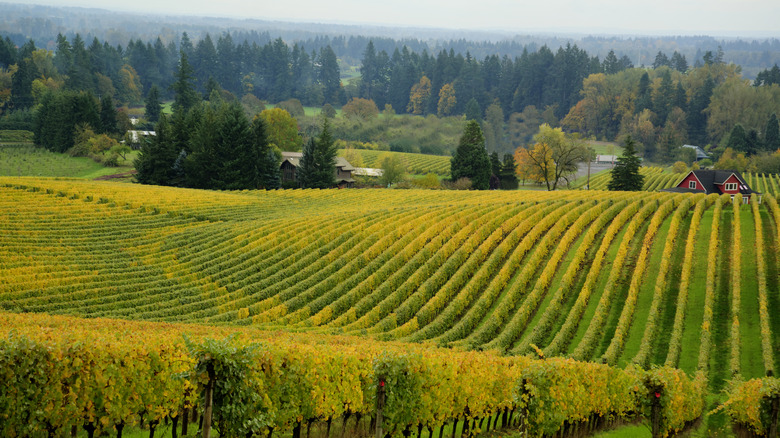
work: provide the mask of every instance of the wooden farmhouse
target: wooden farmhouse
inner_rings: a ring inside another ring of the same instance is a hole
[[[303,155],[301,152],[282,152],[282,162],[280,166],[281,172],[281,179],[282,183],[296,182],[296,172],[300,165],[300,161]],[[335,168],[335,181],[338,186],[351,186],[355,181],[352,174],[355,169],[344,157],[337,156]]]
[[[681,193],[698,193],[703,192],[707,194],[715,193],[718,194],[728,194],[733,199],[736,194],[742,194],[744,203],[748,203],[751,196],[756,195],[760,204],[761,200],[761,194],[752,190],[738,171],[728,170],[692,170],[675,186],[661,191]]]

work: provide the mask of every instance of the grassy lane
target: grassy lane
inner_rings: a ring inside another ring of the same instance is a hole
[[[740,206],[741,244],[741,299],[740,318],[741,374],[746,379],[764,376],[764,368],[762,360],[761,337],[759,322],[759,310],[758,287],[756,263],[756,250],[755,245],[749,243],[755,241],[755,228],[753,214],[749,205]]]
[[[629,363],[639,350],[645,327],[644,321],[646,321],[652,300],[655,283],[661,264],[661,260],[664,255],[662,250],[667,239],[671,221],[670,216],[664,222],[659,229],[656,237],[653,242],[646,274],[641,286],[636,305],[634,316],[634,322],[631,326],[624,346],[623,353],[618,361],[617,366],[623,367]]]
[[[710,206],[703,214],[695,240],[693,260],[697,261],[692,267],[690,286],[688,296],[688,302],[683,329],[680,355],[677,366],[690,374],[694,373],[697,368],[701,331],[701,326],[703,319],[706,293],[707,257],[709,246],[709,236],[712,228],[714,206]]]
[[[624,304],[628,295],[631,282],[636,269],[636,263],[642,247],[642,244],[650,224],[650,220],[646,220],[642,225],[632,240],[630,245],[628,254],[624,265],[627,269],[622,272],[618,284],[618,289],[613,295],[608,317],[602,331],[602,335],[597,347],[593,350],[592,358],[597,358],[601,357],[609,346],[612,340],[619,320],[624,309]],[[652,219],[651,215],[648,219]]]
[[[628,224],[626,224],[615,237],[611,243],[605,257],[605,262],[601,269],[598,280],[592,294],[589,299],[587,306],[580,321],[586,323],[580,323],[572,339],[568,345],[566,353],[571,354],[577,347],[584,336],[588,328],[587,322],[593,318],[606,285],[612,265],[610,261],[614,260],[617,254],[620,245],[626,233]]]
[[[595,251],[596,248],[581,248],[581,245],[587,231],[587,227],[576,240],[560,263],[561,268],[557,270],[556,274],[553,279],[549,288],[549,293],[546,294],[535,314],[526,327],[532,328],[535,327],[544,314],[555,294],[553,292],[558,290],[562,279],[571,262],[579,251],[586,251],[591,250]],[[532,330],[526,330],[520,338],[515,342],[514,346],[521,344],[531,334]],[[592,258],[586,260],[592,262]],[[583,282],[585,277],[581,275]],[[581,286],[574,290],[579,290]],[[575,294],[569,294],[570,296]]]
[[[720,220],[718,258],[712,324],[712,346],[710,354],[710,384],[711,390],[718,392],[723,389],[726,381],[731,378],[728,372],[730,347],[729,338],[729,333],[731,318],[730,280],[731,264],[732,230],[732,219],[733,215],[730,204],[726,203],[723,207]]]
[[[674,324],[679,292],[681,274],[685,250],[685,244],[689,229],[691,220],[691,214],[687,214],[681,221],[672,254],[664,254],[663,257],[671,257],[671,261],[667,275],[666,291],[660,308],[659,315],[661,320],[657,327],[657,332],[654,338],[650,356],[651,365],[663,365],[666,359],[668,352],[669,342]]]
[[[780,272],[778,269],[778,257],[777,226],[775,220],[772,216],[765,208],[761,208],[761,218],[765,243],[764,254],[766,259],[768,299],[768,305],[769,309],[780,309]],[[780,312],[769,312],[770,321],[770,329],[773,335],[773,341],[774,361],[776,368],[780,361],[780,340],[777,339],[780,334]]]

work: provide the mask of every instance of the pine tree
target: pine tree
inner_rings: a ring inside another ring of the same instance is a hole
[[[729,135],[728,141],[726,147],[738,152],[749,153],[750,146],[748,140],[747,133],[744,128],[741,124],[736,124],[732,129]]]
[[[134,163],[137,172],[135,178],[140,184],[165,185],[172,185],[181,179],[181,168],[175,169],[175,164],[179,155],[172,141],[172,127],[167,117],[163,115],[155,128],[156,135],[148,140],[144,140],[139,154]]]
[[[194,69],[189,65],[187,54],[181,50],[179,65],[175,75],[175,80],[173,87],[175,95],[172,107],[174,112],[180,112],[185,114],[195,105],[201,100],[195,89],[194,82]]]
[[[512,154],[505,154],[499,177],[501,185],[501,189],[506,190],[514,190],[518,188],[518,182],[516,172],[516,163]]]
[[[467,103],[465,107],[465,114],[466,120],[471,120],[482,121],[482,111],[479,104],[475,98],[471,98]]]
[[[773,113],[770,117],[767,123],[764,133],[764,149],[769,151],[773,151],[780,150],[780,128],[777,115]]]
[[[149,91],[145,103],[145,116],[148,121],[152,123],[156,123],[159,119],[162,112],[162,106],[160,98],[160,93],[159,88],[154,84]]]
[[[463,178],[470,178],[473,188],[486,191],[489,187],[489,181],[491,173],[491,163],[485,148],[485,142],[483,134],[478,122],[475,120],[469,120],[459,141],[459,144],[451,161],[451,175],[453,181]]]
[[[302,188],[319,188],[321,189],[333,187],[335,183],[335,164],[337,152],[334,139],[331,134],[330,129],[330,123],[326,117],[323,121],[322,131],[316,139],[313,138],[303,146],[303,155],[300,161],[300,165],[297,171],[297,178],[299,183]]]
[[[491,170],[492,174],[498,176],[501,172],[502,164],[499,158],[498,152],[494,152],[490,154],[490,156]]]
[[[111,134],[118,133],[117,118],[117,112],[112,99],[110,96],[106,96],[101,99],[100,118],[101,133]]]
[[[625,141],[625,146],[623,152],[614,167],[611,171],[611,179],[608,185],[608,190],[615,191],[638,191],[642,189],[644,176],[639,173],[640,159],[636,155],[635,145],[632,138],[628,136]]]
[[[255,117],[252,126],[252,142],[258,151],[259,157],[258,171],[259,187],[267,189],[278,189],[281,185],[280,164],[276,155],[270,146],[266,132],[265,122],[259,117]]]

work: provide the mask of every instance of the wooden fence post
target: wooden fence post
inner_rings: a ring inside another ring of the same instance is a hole
[[[375,438],[384,438],[383,433],[383,412],[385,405],[386,388],[385,387],[386,382],[384,376],[379,376],[378,379],[377,394],[376,417],[376,429]]]

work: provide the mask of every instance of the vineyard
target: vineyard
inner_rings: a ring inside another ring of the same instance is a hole
[[[641,167],[640,172],[644,177],[643,191],[656,191],[674,186],[682,180],[687,174],[674,173],[666,171],[661,167]],[[752,189],[760,193],[769,193],[776,197],[780,195],[780,174],[768,174],[748,172],[742,172],[742,174]],[[611,177],[610,171],[603,171],[591,177],[590,186],[592,190],[606,190]],[[583,182],[579,188],[584,189],[585,183]]]
[[[159,357],[166,374],[197,373],[198,355],[181,340],[185,330],[194,341],[238,333],[241,347],[256,339],[264,346],[254,353],[277,365],[250,370],[266,388],[308,394],[312,389],[291,388],[271,370],[281,363],[316,363],[314,374],[362,389],[338,395],[355,399],[333,401],[325,390],[314,406],[298,405],[281,412],[274,392],[264,406],[268,414],[256,427],[299,431],[308,420],[371,414],[378,380],[421,375],[403,387],[416,388],[384,415],[389,433],[400,434],[409,428],[432,430],[461,418],[461,428],[512,423],[506,412],[523,409],[524,426],[546,433],[595,421],[593,416],[635,414],[644,404],[632,398],[655,385],[672,395],[662,422],[667,431],[678,430],[701,414],[702,384],[718,391],[733,375],[752,380],[773,373],[780,356],[780,285],[778,281],[780,206],[768,190],[761,205],[710,195],[589,191],[539,192],[384,190],[307,190],[219,192],[58,179],[0,178],[0,312],[2,334],[10,331],[0,360],[31,354],[61,355],[75,349],[94,356],[91,363],[117,363],[126,355]],[[573,394],[539,389],[541,384],[570,386],[565,375],[583,376],[610,375],[616,386],[603,384],[610,406],[591,406]],[[36,430],[67,427],[82,414],[98,429],[122,423],[137,407],[109,415],[96,412],[105,407],[87,406],[66,419],[41,417]],[[190,404],[186,385],[167,392],[176,397],[159,403],[158,420]],[[432,380],[459,382],[456,388],[431,389]],[[91,349],[77,341],[86,337],[106,343]],[[748,424],[738,402],[730,416]],[[571,357],[567,360],[530,361],[527,357]],[[68,318],[112,318],[100,324]],[[25,316],[21,313],[68,315],[64,317]],[[319,370],[328,360],[344,366]],[[149,324],[116,320],[141,320],[171,324]],[[67,371],[58,368],[43,375],[56,376]],[[562,403],[551,418],[547,407]],[[63,394],[40,394],[49,397],[62,401]]]
[[[364,165],[355,167],[380,168],[380,161],[382,156],[389,154],[399,156],[409,173],[421,175],[432,173],[442,176],[448,176],[450,172],[451,157],[413,153],[380,151],[374,150],[356,149],[352,149],[352,152],[358,154],[362,159]],[[339,155],[344,156],[345,150],[339,150]]]

